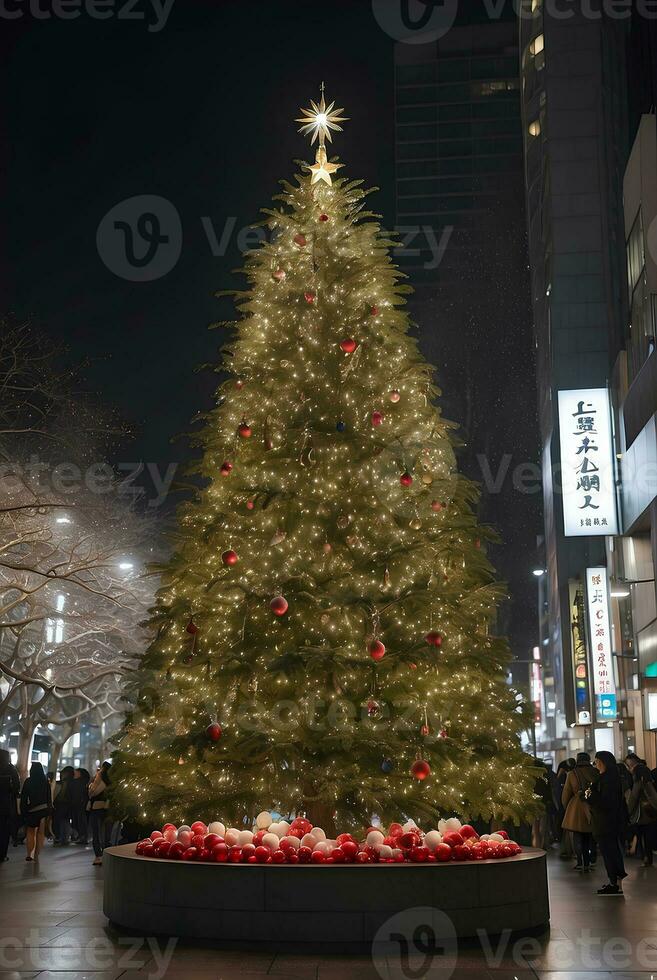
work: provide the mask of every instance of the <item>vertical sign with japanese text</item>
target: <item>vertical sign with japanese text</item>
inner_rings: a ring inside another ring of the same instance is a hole
[[[607,388],[562,390],[558,392],[559,431],[560,437],[564,531],[566,536],[613,535],[618,533],[616,507],[615,474],[609,395]]]
[[[603,722],[615,720],[617,716],[616,689],[613,668],[608,590],[607,571],[605,567],[595,567],[586,569],[586,589],[591,651],[593,689],[595,697],[596,721]]]

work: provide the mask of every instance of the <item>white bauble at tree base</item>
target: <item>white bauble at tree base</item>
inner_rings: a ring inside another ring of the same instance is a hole
[[[256,828],[259,830],[268,830],[272,823],[272,817],[270,812],[266,811],[262,811],[257,815],[256,820]]]
[[[378,854],[381,859],[388,859],[392,858],[393,854],[393,849],[388,845],[382,844],[377,847]]]
[[[270,833],[275,834],[280,838],[285,837],[289,828],[284,823],[276,822],[270,825],[269,830]]]
[[[238,842],[237,842],[239,846],[243,847],[247,844],[251,844],[253,840],[253,832],[248,830],[244,830],[239,832]]]
[[[446,819],[441,819],[438,824],[438,829],[443,835],[447,832],[458,832],[462,825],[461,821],[457,818],[454,817]]]
[[[326,833],[322,828],[318,827],[313,827],[310,833],[315,839],[317,841],[321,841],[326,840]]]
[[[296,850],[301,846],[301,842],[298,837],[292,836],[287,836],[281,839],[281,844],[283,841],[287,842]]]
[[[308,847],[313,849],[317,842],[317,838],[311,833],[306,833],[301,840],[301,846]]]
[[[213,821],[208,826],[208,832],[217,835],[221,837],[225,837],[226,829],[224,824],[220,821]]]
[[[379,831],[370,831],[367,835],[366,842],[369,846],[374,847],[378,845],[383,845],[384,839],[385,839],[384,834]]]
[[[396,859],[403,857],[404,853],[401,848],[393,848],[392,851],[392,857]]]
[[[442,841],[442,835],[438,830],[433,830],[428,832],[425,836],[423,843],[433,852],[436,848]]]
[[[411,819],[404,824],[402,830],[403,828],[404,834],[418,829],[415,821]]]
[[[235,828],[231,828],[226,830],[224,838],[225,843],[229,846],[233,846],[237,845],[239,841],[240,831]]]
[[[177,833],[177,837],[179,841],[182,834],[187,833],[191,833],[191,827],[187,825],[183,825],[178,828]]]
[[[318,851],[325,855],[327,855],[331,852],[332,848],[330,843],[326,840],[322,840],[317,842],[314,848],[314,851]]]
[[[264,846],[268,847],[273,851],[279,849],[280,844],[280,840],[277,834],[268,832],[263,836],[262,843]]]
[[[492,833],[489,837],[489,840],[491,840],[498,843],[505,843],[506,839],[502,836],[496,833]]]

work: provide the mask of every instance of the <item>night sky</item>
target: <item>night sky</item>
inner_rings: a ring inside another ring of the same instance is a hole
[[[171,438],[187,430],[195,412],[209,408],[217,377],[198,366],[215,361],[226,334],[207,331],[208,323],[233,316],[230,302],[214,298],[215,291],[241,285],[231,273],[242,264],[235,234],[259,218],[259,208],[269,206],[280,179],[294,174],[294,158],[310,158],[306,140],[296,132],[298,109],[317,95],[320,80],[350,118],[336,146],[347,174],[383,188],[370,200],[389,228],[394,224],[393,40],[375,23],[370,0],[334,0],[325,4],[286,0],[175,1],[164,29],[148,31],[155,19],[150,2],[138,0],[133,11],[146,19],[122,20],[116,16],[127,0],[107,0],[112,17],[94,20],[83,10],[77,20],[39,19],[30,13],[30,1],[12,0],[22,17],[2,23],[4,115],[2,142],[4,201],[1,311],[32,319],[43,331],[67,344],[73,358],[92,356],[89,385],[102,401],[112,403],[135,429],[135,437],[116,449],[116,464],[140,460],[166,466],[189,458],[187,442]],[[183,240],[179,261],[166,275],[151,282],[130,282],[112,273],[102,261],[96,245],[97,227],[107,212],[124,199],[147,194],[168,198],[181,217]],[[509,534],[515,546],[502,565],[530,564],[534,537],[540,529],[540,502],[536,501],[536,520]],[[516,599],[526,624],[532,620],[535,591],[533,582]],[[213,256],[206,229],[210,226],[219,240],[230,232],[224,254]],[[526,370],[527,351],[520,351],[518,370]],[[39,0],[43,11],[53,0]]]

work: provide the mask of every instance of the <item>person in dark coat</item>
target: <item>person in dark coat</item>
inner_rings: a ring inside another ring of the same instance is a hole
[[[53,800],[53,827],[55,839],[54,846],[68,846],[71,829],[72,803],[72,786],[74,775],[74,769],[70,766],[66,766],[61,770],[59,779],[55,787],[55,792]]]
[[[0,754],[0,863],[9,860],[7,855],[10,836],[15,833],[17,817],[17,801],[19,796],[20,782],[17,770],[11,763],[11,757],[7,750],[1,749]]]
[[[643,857],[643,865],[650,868],[653,864],[653,852],[655,845],[655,833],[657,817],[654,801],[657,794],[650,771],[644,760],[640,759],[635,753],[630,753],[626,758],[626,765],[632,776],[632,786],[626,796],[628,810],[631,815],[632,826],[629,831],[637,837],[637,854]]]
[[[625,869],[621,842],[627,819],[627,812],[622,789],[622,785],[616,761],[612,753],[605,751],[596,752],[594,763],[599,775],[584,793],[590,806],[593,831],[602,855],[610,882],[598,890],[599,895],[622,896],[622,881],[627,875]]]
[[[52,802],[50,788],[43,766],[38,762],[34,762],[31,767],[29,776],[25,781],[21,790],[21,813],[26,826],[26,844],[27,852],[26,861],[37,860],[45,839],[45,826],[47,817],[52,807]]]
[[[74,778],[70,787],[71,795],[71,816],[75,842],[80,845],[86,845],[88,835],[87,818],[88,788],[90,780],[90,776],[86,768],[74,769]]]

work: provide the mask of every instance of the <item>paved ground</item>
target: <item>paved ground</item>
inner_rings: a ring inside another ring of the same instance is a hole
[[[657,980],[657,869],[642,869],[635,860],[628,861],[630,876],[625,883],[625,898],[599,898],[594,891],[604,881],[601,869],[584,877],[556,858],[550,858],[552,925],[549,935],[517,945],[494,941],[488,950],[479,943],[459,947],[456,967],[450,975],[436,959],[431,967],[423,957],[376,968],[370,955],[319,955],[308,950],[297,954],[223,950],[197,943],[166,948],[166,939],[146,941],[109,928],[102,912],[102,868],[93,868],[91,851],[72,846],[64,850],[48,847],[37,865],[25,863],[23,849],[10,849],[10,862],[0,866],[0,979],[29,977],[67,979],[88,977],[92,980],[162,980],[229,980],[269,975],[279,980],[294,978],[301,980],[385,980],[433,978],[460,980],[535,980],[609,980]]]

